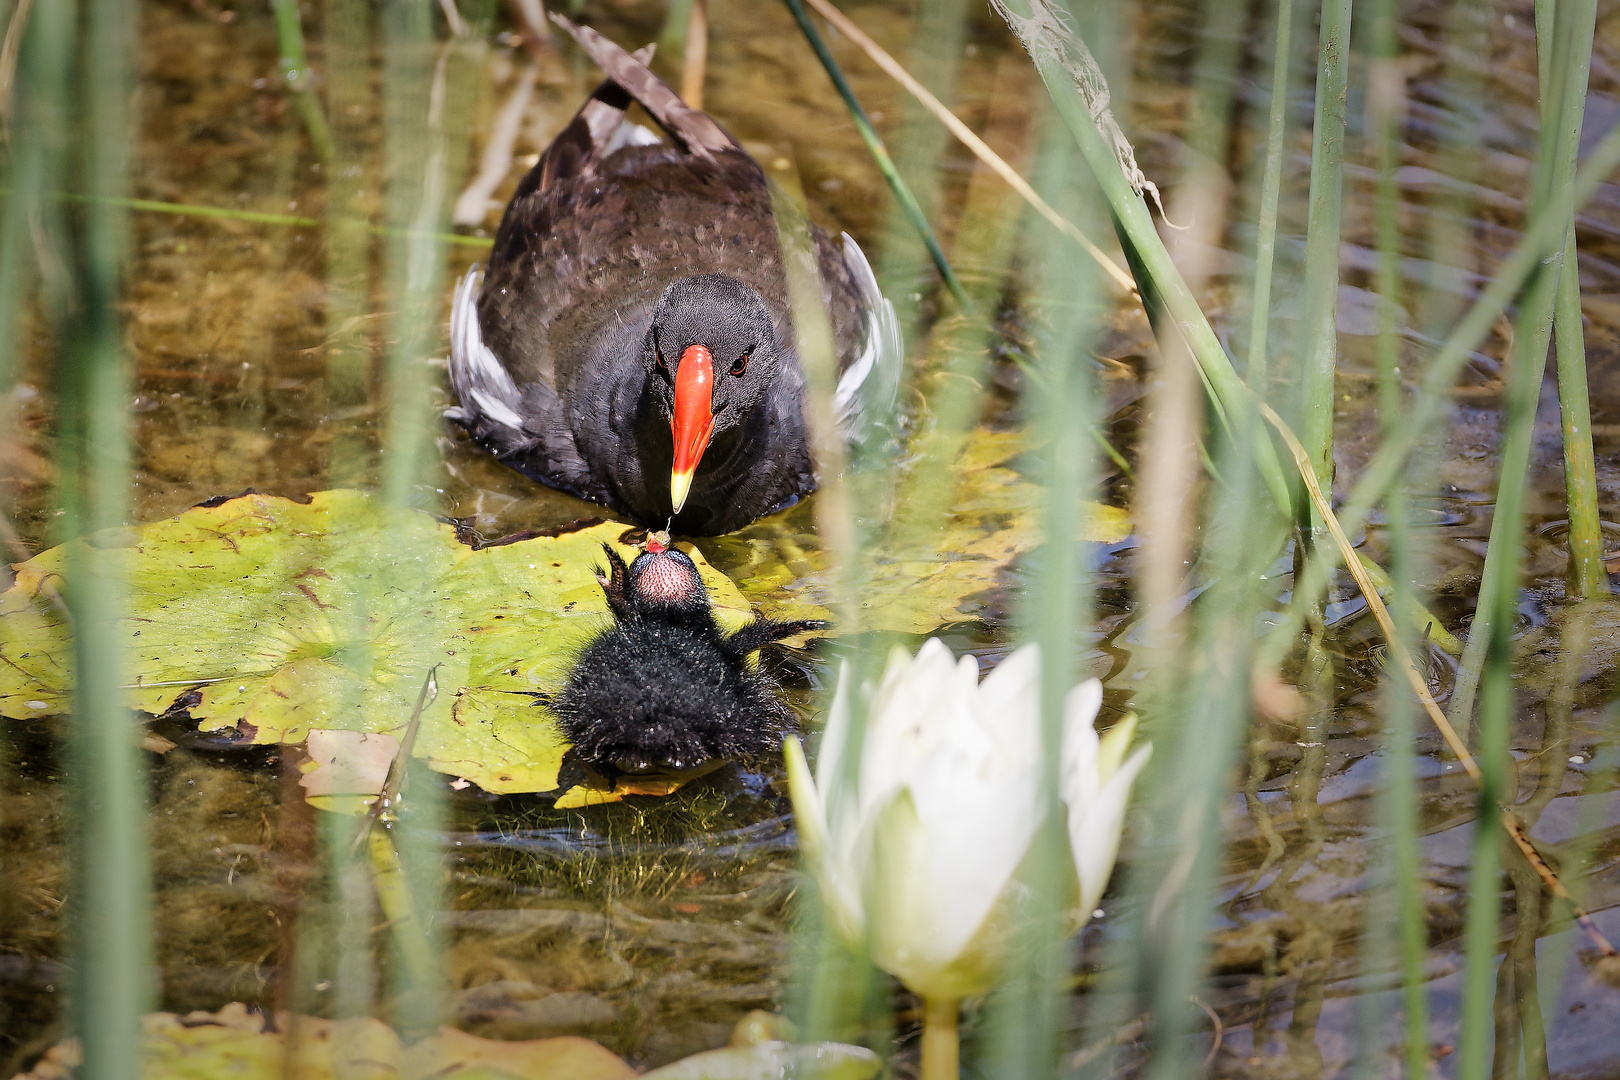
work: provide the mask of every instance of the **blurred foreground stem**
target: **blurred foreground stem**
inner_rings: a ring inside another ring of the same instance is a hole
[[[1531,444],[1562,270],[1557,261],[1551,261],[1531,274],[1514,323],[1514,334],[1506,392],[1498,485],[1487,554],[1476,608],[1448,716],[1456,727],[1466,732],[1494,633],[1499,631],[1498,618],[1512,626],[1518,593],[1524,506],[1528,491]],[[1556,214],[1558,240],[1549,250],[1554,260],[1566,249],[1569,211],[1554,210],[1555,201],[1573,186],[1595,26],[1595,0],[1560,0],[1553,26],[1542,18],[1537,31],[1554,41],[1542,72],[1543,125],[1534,178],[1534,206],[1541,214]]]
[[[840,68],[799,0],[785,0],[805,36],[845,104],[858,131],[904,212],[922,240],[944,283],[960,309],[966,311],[968,303],[967,295],[949,263],[921,207],[901,176],[883,143]]]
[[[1244,415],[1244,385],[1157,232],[1141,192],[1125,174],[1116,146],[1101,130],[1088,102],[1079,94],[1074,78],[1061,58],[1078,46],[1071,36],[1052,25],[1057,19],[1045,0],[995,0],[1030,54],[1063,121],[1077,142],[1090,171],[1108,202],[1118,236],[1132,265],[1145,305],[1156,328],[1168,320],[1183,337],[1197,364],[1207,394],[1222,427],[1230,434],[1230,415]],[[1262,479],[1281,513],[1291,515],[1294,497],[1274,445],[1263,434],[1250,442]]]
[[[141,1016],[150,1007],[153,988],[146,763],[138,747],[142,729],[123,699],[126,630],[121,626],[127,546],[80,539],[127,525],[130,511],[129,372],[118,308],[127,249],[125,213],[111,202],[94,203],[73,219],[36,200],[36,258],[58,269],[45,275],[45,299],[56,337],[58,492],[60,523],[68,548],[66,600],[71,614],[75,679],[67,754],[70,765],[73,873],[69,895],[72,1023],[83,1048],[83,1080],[137,1077],[140,1070]],[[90,192],[111,200],[125,192],[131,131],[132,59],[136,52],[135,5],[131,0],[56,0],[35,9],[24,43],[21,113],[27,123],[50,123],[40,177],[77,173]]]

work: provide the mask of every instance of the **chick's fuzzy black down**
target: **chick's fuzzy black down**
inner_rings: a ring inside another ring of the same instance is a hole
[[[747,664],[747,656],[766,643],[822,625],[814,622],[779,623],[760,619],[727,636],[716,623],[708,597],[691,560],[674,549],[643,554],[628,569],[611,548],[606,548],[610,566],[600,577],[615,622],[583,649],[567,682],[551,703],[564,733],[584,759],[630,773],[652,768],[689,769],[715,758],[756,759],[775,751],[795,726],[795,715],[780,699],[775,681]]]

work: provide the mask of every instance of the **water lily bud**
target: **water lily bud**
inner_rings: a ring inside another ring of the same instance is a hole
[[[802,841],[833,923],[853,944],[869,949],[874,962],[929,999],[956,1000],[991,988],[1013,929],[1007,924],[1023,891],[1017,874],[1042,823],[1039,653],[1032,645],[1016,650],[980,684],[975,658],[954,659],[945,644],[933,638],[913,657],[897,647],[877,688],[864,687],[870,710],[859,762],[847,762],[851,720],[849,672],[844,672],[830,712],[814,779],[796,739],[785,744],[789,783]],[[1147,758],[1147,746],[1126,757],[1135,722],[1131,717],[1099,739],[1092,725],[1101,702],[1101,686],[1093,679],[1074,688],[1065,703],[1059,782],[1079,887],[1076,912],[1090,912],[1103,891],[1116,856],[1131,785]]]

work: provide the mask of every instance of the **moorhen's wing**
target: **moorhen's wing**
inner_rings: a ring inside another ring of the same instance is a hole
[[[449,372],[451,385],[460,404],[444,410],[446,418],[463,424],[480,444],[537,480],[586,498],[601,499],[566,421],[554,383],[544,378],[529,381],[520,389],[507,366],[485,345],[477,311],[483,272],[476,264],[465,275],[454,293],[451,320]],[[600,83],[564,130],[554,139],[541,160],[521,181],[512,202],[548,189],[565,178],[592,174],[601,155],[612,150],[632,96],[611,78]],[[632,60],[643,64],[652,58],[656,46],[650,44],[632,54]],[[633,124],[629,129],[657,139]]]
[[[897,398],[903,368],[904,348],[899,322],[893,305],[881,292],[871,266],[855,240],[847,232],[842,234],[842,247],[835,266],[828,267],[831,244],[819,235],[824,290],[830,312],[835,309],[839,293],[858,296],[861,302],[850,325],[860,330],[849,346],[840,348],[840,375],[834,395],[835,416],[846,439],[855,443],[865,442],[886,427]]]

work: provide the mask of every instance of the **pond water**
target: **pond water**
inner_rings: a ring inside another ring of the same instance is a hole
[[[723,1044],[745,1012],[785,1006],[795,952],[796,839],[781,776],[729,766],[667,799],[561,812],[541,797],[448,793],[449,882],[438,919],[453,1024],[500,1039],[583,1033],[643,1067]],[[388,241],[362,232],[136,211],[124,311],[134,372],[135,518],[146,523],[243,488],[288,495],[373,481],[388,418],[379,375],[392,323],[381,307]],[[1367,908],[1373,788],[1379,769],[1379,636],[1350,588],[1327,611],[1340,680],[1324,746],[1285,723],[1257,722],[1228,806],[1212,974],[1203,1002],[1220,1021],[1212,1068],[1220,1075],[1317,1076],[1344,1070],[1365,1005],[1400,993],[1387,972],[1362,973],[1360,935],[1381,917]],[[160,719],[153,730],[176,745],[150,758],[160,1007],[178,1013],[237,1001],[330,1014],[343,944],[314,839],[321,825],[301,800],[291,756]],[[314,159],[279,70],[270,6],[245,0],[149,0],[141,6],[136,198],[317,218],[333,212],[381,220],[386,149],[377,58],[327,50],[322,6],[305,4],[306,31],[342,154],[340,176]],[[1620,941],[1620,800],[1615,799],[1615,722],[1605,716],[1620,639],[1614,608],[1597,613],[1574,665],[1563,662],[1562,476],[1552,383],[1537,428],[1515,756],[1526,825],[1545,852],[1592,851],[1581,894],[1609,938]],[[769,167],[796,174],[817,221],[855,234],[921,326],[936,314],[928,270],[889,213],[889,193],[783,4],[713,0],[706,106]],[[0,726],[0,1077],[23,1069],[62,1034],[64,860],[59,720]],[[1023,376],[1016,360],[1031,338],[1019,269],[981,226],[1020,214],[1020,203],[960,148],[921,123],[890,82],[836,36],[832,45],[880,130],[903,138],[902,167],[939,158],[922,187],[962,278],[1001,300],[985,394],[988,431],[1010,426]],[[954,63],[956,109],[1026,174],[1045,130],[1044,92],[1006,28],[981,4],[920,30],[912,2],[843,4],[880,42],[936,78]],[[1470,618],[1491,518],[1506,325],[1471,364],[1435,463],[1436,491],[1417,500],[1434,610],[1456,632]],[[1486,273],[1516,241],[1536,129],[1532,12],[1517,2],[1492,15],[1470,260]],[[1475,796],[1436,736],[1424,735],[1422,826],[1433,1057],[1441,1075],[1451,1070]],[[1522,899],[1505,907],[1504,949],[1539,960],[1549,1068],[1555,1076],[1620,1074],[1620,991],[1579,960],[1571,926]],[[1130,47],[1103,58],[1147,174],[1176,176],[1196,4],[1099,5]],[[1620,486],[1620,187],[1606,186],[1580,218],[1581,264],[1602,506],[1613,509]],[[1353,477],[1375,444],[1370,170],[1356,158],[1346,179],[1338,468]],[[437,430],[439,480],[420,500],[492,537],[600,515],[601,509],[535,485],[498,465],[449,424]],[[33,314],[17,384],[5,395],[3,498],[25,545],[52,544],[52,387],[44,320]],[[1411,97],[1402,165],[1403,227],[1419,228],[1438,180],[1445,5],[1411,4],[1402,40]],[[1115,717],[1129,707],[1139,671],[1133,539],[1094,545],[1097,620],[1082,645]],[[1156,347],[1141,309],[1122,301],[1095,349],[1111,443],[1132,447]],[[474,237],[493,233],[501,201],[599,76],[572,47],[541,57],[509,171]],[[810,502],[732,537],[699,543],[714,564],[741,579],[796,575],[793,552],[819,552]],[[1019,565],[990,574],[942,634],[992,664],[1010,647]],[[508,36],[476,57],[470,164],[529,60]],[[1248,316],[1231,298],[1251,267],[1253,227],[1230,226],[1199,297],[1223,334]],[[1620,9],[1601,12],[1587,127],[1601,133],[1620,113]],[[587,0],[585,18],[621,44],[658,39],[663,3]],[[816,649],[779,649],[765,657],[803,711],[829,675]],[[915,1068],[916,1013],[900,995],[893,1031],[875,1032],[903,1075]],[[1290,200],[1303,202],[1310,139],[1299,132],[1284,174]],[[1132,507],[1133,478],[1103,460],[1102,501]],[[448,316],[449,285],[481,251],[450,246],[441,315]],[[1304,229],[1284,215],[1283,267],[1298,267]],[[289,966],[301,923],[337,935],[302,956]],[[1280,282],[1278,334],[1291,333],[1294,282]],[[1115,1068],[1134,1073],[1144,1058],[1126,1031]],[[1264,108],[1265,93],[1246,74],[1235,91],[1246,108]],[[1436,651],[1430,673],[1443,705],[1453,669]],[[1263,71],[1270,43],[1256,32],[1249,48]],[[1087,948],[1107,938],[1107,918],[1082,935]],[[673,80],[679,63],[667,48],[656,67]],[[1470,270],[1454,278],[1463,297],[1481,280]],[[918,364],[940,364],[923,337]],[[1498,1007],[1526,998],[1509,985]]]

